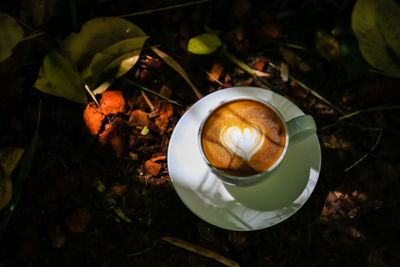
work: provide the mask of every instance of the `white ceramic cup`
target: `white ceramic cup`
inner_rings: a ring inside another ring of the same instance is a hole
[[[223,182],[230,185],[241,186],[253,185],[262,181],[263,181],[272,175],[278,168],[285,156],[288,146],[291,142],[300,140],[305,137],[316,132],[316,125],[312,115],[301,115],[286,122],[281,114],[271,103],[259,98],[251,96],[238,96],[232,98],[226,99],[220,102],[214,107],[210,109],[207,116],[202,121],[198,133],[198,141],[199,149],[203,159],[208,166],[211,172],[213,173]],[[222,105],[232,101],[237,101],[240,100],[251,100],[260,102],[273,110],[279,117],[285,129],[286,138],[283,151],[282,151],[280,156],[271,167],[266,170],[250,176],[235,176],[227,174],[216,168],[209,162],[203,151],[201,140],[202,133],[204,125],[210,115]]]

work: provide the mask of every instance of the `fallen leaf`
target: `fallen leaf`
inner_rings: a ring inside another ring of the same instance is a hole
[[[294,52],[293,51],[283,47],[279,48],[279,49],[284,60],[289,66],[295,69],[297,69],[303,72],[309,72],[311,69],[307,63],[305,63],[303,59]]]
[[[104,113],[98,108],[94,102],[90,102],[86,107],[86,108],[83,115],[85,124],[89,131],[92,135],[97,135],[99,132],[105,117]]]
[[[59,248],[63,247],[67,240],[66,236],[64,234],[61,229],[60,225],[58,225],[49,230],[50,241],[51,239],[54,248]]]
[[[4,170],[2,166],[0,164],[0,210],[1,210],[8,205],[11,199],[12,195],[12,182],[9,176]]]
[[[9,177],[13,171],[16,167],[20,161],[25,150],[24,148],[10,147],[6,148],[0,149],[0,164],[3,168],[5,172]]]
[[[157,176],[159,173],[162,167],[161,164],[155,162],[151,160],[147,160],[145,163],[145,167],[150,174],[154,176]]]
[[[194,37],[189,40],[188,45],[188,51],[192,53],[197,54],[203,55],[212,53],[216,51],[222,44],[221,40],[219,38],[216,34],[209,33],[205,33]]]
[[[228,231],[228,240],[236,246],[238,247],[243,246],[247,239],[246,236],[243,232],[235,231]]]
[[[39,72],[39,76],[34,85],[38,89],[43,92],[52,95],[62,97],[74,102],[86,104],[87,100],[86,94],[83,87],[80,74],[77,72],[73,62],[68,58],[57,51],[54,50],[45,56],[43,64]]]
[[[324,206],[322,212],[322,217],[329,217],[338,218],[343,217],[354,218],[357,214],[359,210],[359,205],[355,198],[337,191],[330,191],[326,198]]]
[[[100,105],[101,109],[104,114],[104,115],[115,114],[126,111],[125,110],[125,101],[123,97],[122,91],[106,91],[102,93],[102,97],[100,101]]]
[[[280,67],[280,75],[283,82],[287,82],[289,79],[289,69],[287,64],[283,62],[281,62]]]
[[[224,67],[221,62],[217,61],[215,61],[212,66],[208,74],[208,80],[212,82],[219,81],[220,77],[224,70]]]
[[[259,71],[263,71],[264,68],[267,63],[268,63],[269,59],[263,56],[258,56],[255,61],[254,66],[255,70]]]
[[[127,217],[120,207],[113,207],[113,208],[115,212],[118,216],[120,218],[126,222],[131,223],[132,223],[131,219]]]
[[[338,42],[333,35],[330,34],[322,30],[318,30],[316,31],[315,40],[315,45],[316,49],[321,56],[325,59],[329,61],[337,59],[340,57],[340,47]]]
[[[173,92],[172,91],[168,86],[164,85],[162,85],[162,86],[159,93],[164,96],[168,98],[170,98],[171,97]]]
[[[143,126],[145,127],[141,130],[141,135],[147,135],[149,132],[149,128],[147,126]]]
[[[127,186],[125,185],[115,185],[111,187],[111,190],[114,195],[121,196],[127,191]]]
[[[14,18],[6,13],[0,12],[0,29],[1,27],[0,36],[0,62],[12,55],[12,51],[17,44],[23,39],[24,31]]]
[[[152,156],[156,156],[151,159],[153,162],[165,160],[166,158],[166,156],[164,155],[160,155],[158,156],[154,155]]]
[[[134,161],[138,160],[139,159],[139,155],[137,153],[129,152],[130,159]]]
[[[155,122],[156,126],[160,129],[160,134],[162,135],[166,129],[169,123],[169,116],[170,118],[173,114],[173,107],[171,103],[162,103],[161,108],[159,112],[159,116],[156,118]]]
[[[99,141],[101,144],[105,144],[109,143],[113,147],[115,154],[118,158],[122,156],[125,149],[124,135],[123,135],[125,123],[120,117],[116,117],[112,122],[105,125],[105,127],[104,131],[99,134]]]
[[[68,50],[73,61],[76,65],[84,80],[90,83],[90,87],[94,88],[100,83],[105,82],[99,80],[103,73],[111,72],[113,77],[118,78],[127,72],[137,61],[144,43],[148,37],[139,27],[124,19],[116,17],[103,17],[93,19],[84,24],[80,32],[76,34],[74,33],[69,35],[64,42],[67,50]]]
[[[150,121],[148,117],[148,113],[147,113],[140,109],[139,109],[132,111],[128,124],[130,126],[145,126],[149,125]]]
[[[96,188],[100,193],[104,192],[106,188],[104,184],[101,180],[96,180],[94,183],[94,184]]]
[[[400,6],[395,2],[391,0],[383,0],[379,1],[369,0],[358,0],[354,7],[352,17],[352,28],[358,40],[360,50],[363,56],[370,65],[380,70],[389,75],[396,77],[400,77],[400,68],[397,62],[400,55],[400,23],[399,19],[400,13]]]
[[[85,232],[86,227],[92,216],[89,211],[85,208],[80,208],[76,210],[67,218],[66,222],[69,228],[69,231],[74,234],[81,233]]]
[[[308,95],[309,92],[305,90],[295,81],[291,80],[290,82],[289,93],[291,96],[301,99],[305,99],[309,96]]]

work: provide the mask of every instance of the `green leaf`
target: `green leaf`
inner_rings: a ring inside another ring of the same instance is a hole
[[[94,82],[98,81],[103,73],[112,72],[112,76],[116,78],[120,77],[130,70],[136,63],[139,58],[142,48],[148,36],[141,37],[135,37],[124,40],[116,43],[108,47],[104,50],[102,52],[96,53],[89,64],[83,72],[83,79],[93,80]]]
[[[119,77],[126,73],[137,61],[145,41],[148,37],[139,27],[124,19],[116,17],[105,17],[93,19],[84,24],[81,30],[78,34],[73,33],[66,38],[65,43],[66,48],[69,52],[73,62],[75,62],[79,71],[81,73],[84,80],[91,78],[92,85],[97,85],[97,83],[104,82],[98,80],[101,74],[111,70],[115,70],[115,77]]]
[[[4,148],[0,149],[0,164],[4,170],[7,175],[10,176],[13,171],[16,167],[20,161],[23,154],[25,150],[24,148],[12,147],[6,147],[8,148]]]
[[[15,19],[6,13],[0,12],[0,62],[11,56],[13,48],[23,39],[24,32],[22,28],[18,25]]]
[[[75,66],[71,60],[59,52],[55,50],[46,55],[42,66],[39,72],[39,76],[34,85],[36,88],[45,93],[56,96],[63,97],[71,101],[86,104],[87,102],[87,98],[83,88],[80,74],[76,70]]]
[[[340,57],[340,47],[338,42],[333,35],[330,34],[322,30],[318,30],[316,31],[315,40],[315,45],[316,49],[320,55],[324,58],[329,61],[337,59]]]
[[[149,132],[149,128],[146,126],[142,129],[141,134],[141,135],[145,135],[144,136],[148,134]]]
[[[206,33],[199,35],[190,39],[188,43],[188,51],[195,54],[202,54],[200,55],[209,54],[215,52],[222,44],[221,40],[219,38],[216,34]]]
[[[352,16],[352,28],[358,40],[361,53],[368,63],[375,68],[384,72],[391,76],[400,77],[400,66],[399,62],[400,54],[400,7],[393,0],[382,0],[378,1],[372,0],[358,0],[354,8]]]

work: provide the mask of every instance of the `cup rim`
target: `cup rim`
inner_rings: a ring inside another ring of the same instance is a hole
[[[220,101],[209,110],[206,116],[202,120],[199,128],[197,137],[200,153],[202,157],[205,162],[216,176],[224,182],[233,185],[246,185],[253,184],[262,180],[267,177],[269,173],[271,173],[279,166],[285,155],[288,147],[289,141],[289,135],[287,123],[283,117],[283,116],[275,106],[266,100],[259,98],[260,97],[241,95],[243,96],[236,96]],[[247,176],[240,176],[230,175],[223,172],[211,165],[203,151],[201,138],[201,134],[205,123],[211,114],[221,106],[221,105],[238,100],[251,100],[263,103],[274,111],[278,116],[281,120],[284,126],[285,130],[286,139],[284,148],[280,156],[271,167],[266,170],[253,175]]]

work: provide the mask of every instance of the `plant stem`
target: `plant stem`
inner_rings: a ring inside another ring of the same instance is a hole
[[[128,79],[124,79],[124,80],[132,85],[136,86],[145,91],[153,94],[172,103],[181,107],[183,107],[183,105],[182,105],[176,101],[170,99],[148,88],[147,88],[140,84]]]
[[[96,104],[97,106],[98,108],[99,106],[99,104],[95,96],[92,91],[86,83],[84,83],[84,86],[86,90],[92,98]]]
[[[373,152],[379,143],[381,139],[383,131],[382,127],[381,129],[380,127],[379,132],[377,139],[375,143],[371,148],[369,152],[368,152],[364,155],[358,160],[354,163],[345,169],[344,172],[347,172],[364,160],[366,158],[370,155],[369,154]]]
[[[123,18],[127,17],[131,17],[141,15],[149,14],[162,11],[184,7],[192,5],[200,4],[212,1],[214,0],[200,0],[198,1],[194,1],[192,2],[175,5],[165,7],[149,10],[137,12],[119,16],[119,17]]]
[[[20,41],[23,42],[21,41],[25,41],[41,36],[45,34],[45,32],[38,32],[40,33],[36,33],[25,37]]]
[[[330,106],[335,110],[342,115],[346,115],[342,110],[331,102],[309,87],[289,74],[289,79],[294,81],[300,85],[300,86],[308,91],[314,96],[320,100],[324,102]],[[271,63],[270,62],[270,66],[278,70],[280,70],[281,69],[277,66]]]
[[[222,50],[224,54],[231,62],[235,64],[239,67],[245,71],[249,74],[258,79],[265,85],[272,89],[279,91],[266,79],[264,77],[260,77],[256,71],[251,68],[246,64],[237,58],[235,56],[224,49]]]
[[[380,111],[387,110],[400,109],[400,105],[395,105],[393,106],[380,106],[372,108],[365,109],[363,110],[359,110],[343,116],[339,117],[339,120],[342,120],[350,118],[354,116],[360,115],[360,114],[369,112]]]

